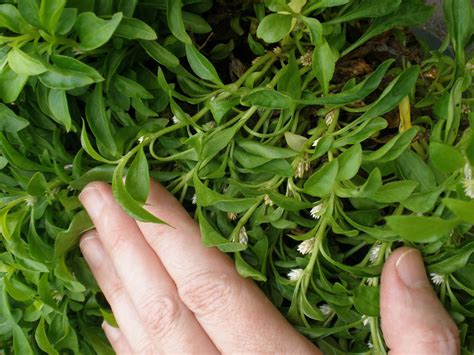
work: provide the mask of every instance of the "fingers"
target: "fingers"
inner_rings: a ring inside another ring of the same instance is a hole
[[[381,308],[382,328],[386,342],[391,351],[390,355],[415,354],[420,355],[425,354],[430,355],[439,354],[448,355],[460,353],[460,342],[457,326],[439,301],[428,280],[421,256],[417,250],[404,247],[397,250],[390,256],[383,269],[381,283]]]
[[[206,248],[202,243],[198,226],[173,196],[157,183],[152,183],[152,187],[147,205],[148,210],[174,227],[138,222],[139,227],[148,242],[158,255],[166,269],[176,284],[180,297],[184,303],[195,315],[197,319],[219,350],[223,352],[255,352],[264,350],[268,352],[283,352],[306,353],[318,351],[310,342],[296,332],[253,282],[238,275],[230,258],[215,248]]]
[[[119,341],[111,342],[112,346],[115,343],[119,344],[121,349],[126,346],[122,344],[129,344],[134,353],[144,353],[153,349],[153,345],[145,330],[133,304],[127,294],[124,292],[122,284],[116,273],[111,261],[97,236],[97,232],[95,230],[87,233],[83,236],[80,245],[81,250],[93,273],[112,309],[118,324],[124,331],[125,337]],[[117,334],[111,330],[111,335]]]
[[[139,352],[132,350],[128,344],[127,340],[119,328],[115,328],[104,322],[102,326],[107,338],[112,346],[115,352],[119,355],[123,355],[135,353],[142,353],[144,352]]]
[[[104,249],[109,258],[104,261],[110,260],[110,268],[114,269],[120,281],[119,285],[114,285],[112,290],[108,289],[109,284],[105,281],[106,275],[101,278],[99,274],[106,266],[91,266],[97,268],[94,272],[97,276],[98,282],[105,294],[109,294],[115,304],[114,314],[120,318],[120,313],[125,312],[125,304],[122,300],[128,295],[151,341],[158,346],[159,351],[166,353],[196,351],[211,353],[216,350],[211,341],[199,325],[194,316],[183,304],[179,299],[176,288],[157,256],[144,239],[134,220],[127,215],[113,198],[110,186],[103,183],[94,183],[87,186],[80,196],[81,201],[88,212],[97,229],[98,235]],[[121,330],[126,332],[125,327]]]

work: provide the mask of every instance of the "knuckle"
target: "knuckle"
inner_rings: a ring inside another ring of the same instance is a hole
[[[459,352],[460,342],[459,333],[458,329],[452,321],[448,323],[445,322],[432,325],[427,327],[429,329],[425,329],[422,334],[426,334],[426,338],[421,341],[435,353],[450,354],[456,354]]]
[[[206,272],[192,276],[189,282],[183,284],[178,290],[179,295],[184,304],[194,313],[198,315],[210,315],[222,312],[228,312],[231,304],[237,296],[237,288],[232,287],[232,280],[230,275],[226,274],[222,274]]]
[[[181,311],[178,300],[172,296],[160,294],[156,295],[143,302],[141,308],[143,311],[142,317],[146,328],[152,336],[161,338],[174,328],[180,316]]]
[[[120,305],[123,301],[126,294],[126,293],[123,286],[121,282],[112,282],[108,285],[107,289],[102,290],[110,304],[114,306],[120,306]]]

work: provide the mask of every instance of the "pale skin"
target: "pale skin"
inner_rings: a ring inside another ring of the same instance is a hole
[[[240,277],[229,257],[215,248],[207,248],[202,243],[198,226],[176,199],[157,183],[153,182],[146,209],[172,226],[138,222],[129,217],[115,201],[109,185],[98,181],[88,185],[79,197],[97,228],[88,232],[81,238],[81,250],[110,305],[119,325],[118,329],[104,323],[103,328],[115,351],[120,354],[197,353],[203,354],[224,353],[267,353],[322,354],[313,344],[298,334],[251,280]],[[393,252],[385,264],[381,279],[381,308],[382,330],[391,355],[420,354],[459,354],[460,350],[458,328],[438,300],[427,278],[422,259],[418,251],[404,247]]]

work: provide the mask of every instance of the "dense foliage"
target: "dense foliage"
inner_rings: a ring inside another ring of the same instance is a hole
[[[415,38],[407,28],[424,24],[433,12],[422,0],[214,0],[2,0],[0,6],[0,331],[0,347],[6,354],[58,353],[104,354],[113,353],[99,326],[104,318],[113,323],[113,317],[77,247],[79,236],[92,227],[76,196],[90,180],[111,181],[115,197],[130,215],[141,221],[161,222],[144,209],[150,177],[160,181],[181,200],[200,224],[204,243],[232,254],[239,274],[254,279],[289,320],[327,354],[386,353],[379,322],[379,276],[384,261],[393,249],[403,244],[417,247],[422,252],[439,296],[459,326],[465,355],[474,349],[474,236],[474,184],[473,95],[472,78],[474,62],[464,51],[472,40],[474,18],[470,0],[444,0],[449,37],[435,50]]]

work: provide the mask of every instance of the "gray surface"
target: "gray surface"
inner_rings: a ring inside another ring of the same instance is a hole
[[[444,22],[442,6],[443,0],[426,0],[427,4],[436,6],[435,12],[433,16],[425,28],[430,31],[438,37],[442,39],[446,36],[446,28]]]

